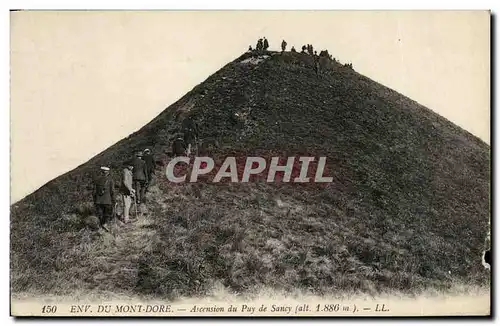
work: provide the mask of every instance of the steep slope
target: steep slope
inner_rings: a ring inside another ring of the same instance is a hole
[[[268,52],[265,56],[246,53],[211,76],[141,129],[75,169],[50,182],[12,207],[11,222],[11,284],[13,292],[71,293],[82,290],[153,294],[172,297],[179,295],[203,295],[218,281],[235,292],[246,292],[262,286],[287,290],[299,288],[319,293],[346,291],[376,292],[397,290],[415,293],[428,288],[448,289],[457,283],[487,285],[490,279],[480,263],[490,214],[490,148],[485,143],[419,104],[336,62],[322,62],[329,67],[317,76],[311,56],[301,54]],[[203,141],[214,145],[206,153],[220,163],[226,156],[327,156],[327,173],[335,180],[330,184],[265,183],[258,178],[249,183],[221,183],[171,184],[165,177],[164,166],[169,160],[170,145],[185,118],[197,121]],[[136,229],[117,228],[115,236],[97,234],[86,226],[92,179],[98,166],[106,164],[116,172],[133,151],[151,147],[159,163],[156,182],[148,196],[148,211],[143,213],[144,243],[127,252],[126,238],[140,239]]]

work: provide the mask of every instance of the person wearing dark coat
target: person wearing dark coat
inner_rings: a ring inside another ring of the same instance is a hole
[[[148,179],[148,175],[147,171],[146,164],[142,158],[143,156],[142,152],[136,152],[136,157],[132,160],[133,172],[133,182],[136,195],[136,204],[145,203],[145,190],[146,183]]]
[[[153,156],[151,153],[150,149],[145,149],[143,158],[146,165],[148,179],[147,181],[146,192],[148,187],[151,183],[151,181],[155,172],[155,161]]]
[[[186,146],[183,137],[179,136],[173,141],[172,146],[172,155],[175,157],[180,156],[184,156],[186,151]]]
[[[187,119],[183,121],[182,126],[182,131],[184,135],[184,141],[186,148],[186,156],[190,156],[192,147],[196,145],[196,150],[197,148],[198,136],[198,126],[196,122],[191,119]]]
[[[312,44],[309,44],[308,47],[308,52],[310,55],[314,55],[314,49]]]
[[[269,49],[269,44],[268,40],[264,37],[263,42],[263,50],[266,51],[267,51],[268,47]]]
[[[316,74],[317,75],[321,74],[320,73],[320,61],[318,57],[316,55],[314,58],[314,66]]]
[[[263,41],[262,39],[258,39],[256,47],[256,49],[258,52],[262,51],[263,47]]]
[[[287,43],[284,39],[281,44],[282,53],[283,52],[286,50]]]
[[[114,183],[109,173],[110,169],[104,166],[100,168],[101,170],[101,175],[95,180],[93,194],[93,198],[96,211],[96,214],[99,219],[100,225],[103,229],[107,230],[105,224],[112,219],[114,210],[114,206],[116,202],[115,198],[115,194]]]

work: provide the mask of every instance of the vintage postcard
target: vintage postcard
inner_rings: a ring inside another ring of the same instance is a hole
[[[285,317],[490,316],[490,271],[491,159],[490,136],[490,11],[12,11],[10,15],[11,125],[11,171],[10,264],[11,316],[262,316]]]

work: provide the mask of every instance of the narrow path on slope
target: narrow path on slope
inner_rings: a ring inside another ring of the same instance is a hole
[[[99,284],[98,289],[105,291],[115,291],[117,287],[123,290],[133,290],[137,283],[138,269],[141,257],[148,255],[157,239],[156,228],[151,212],[153,211],[152,207],[157,204],[154,199],[159,195],[160,189],[155,186],[151,186],[146,196],[147,205],[142,205],[137,208],[137,221],[133,223],[127,224],[118,221],[110,223],[110,233],[103,231],[99,231],[99,235],[101,243],[96,254],[94,264],[98,265],[94,270],[99,271],[91,276],[95,284]],[[131,217],[136,217],[136,212],[135,205],[131,207]]]

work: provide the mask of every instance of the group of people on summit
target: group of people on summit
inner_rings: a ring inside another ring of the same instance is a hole
[[[336,61],[336,59],[332,57],[332,55],[328,53],[328,50],[324,50],[320,51],[319,55],[314,49],[313,44],[307,44],[302,46],[300,54],[307,54],[313,56],[314,60],[315,60],[314,65],[316,73],[319,74],[321,70],[321,66],[320,61],[321,58],[327,58],[332,61]],[[258,52],[267,51],[269,47],[269,41],[265,37],[258,39],[255,51],[250,44],[248,51],[251,52],[256,51]],[[282,40],[281,45],[281,53],[285,52],[287,47],[287,42],[284,40]],[[346,63],[342,66],[353,70],[352,63]],[[297,52],[294,46],[292,46],[290,52],[297,53]]]
[[[321,71],[321,58],[327,58],[332,61],[337,61],[332,56],[332,55],[328,53],[328,50],[324,50],[320,51],[319,55],[314,49],[313,44],[307,44],[302,46],[300,54],[306,54],[312,56],[314,59],[314,67],[317,74],[319,75]],[[255,51],[260,52],[267,51],[269,47],[269,43],[265,36],[258,39],[255,50],[254,50],[250,44],[248,51],[251,52]],[[285,52],[288,44],[285,40],[282,40],[281,45],[281,53]],[[345,64],[342,66],[352,69],[352,64],[350,63],[349,64]],[[290,51],[293,53],[297,53],[297,52],[294,46],[292,46]]]
[[[255,51],[259,52],[262,51],[267,51],[269,47],[269,43],[265,36],[264,38],[259,38],[256,45]],[[315,51],[313,46],[312,44],[302,45],[302,49],[301,53],[309,54],[310,55],[314,56],[318,56],[317,51]],[[281,51],[284,52],[286,51],[287,43],[285,40],[282,40],[281,45]],[[320,52],[319,56],[325,56],[331,58],[329,59],[334,59],[328,54],[328,50],[324,50]],[[290,51],[293,52],[297,52],[294,46],[293,45]],[[250,44],[248,51],[254,51],[254,50]]]
[[[268,40],[264,37],[259,39],[258,40],[256,46],[256,51],[267,51],[268,47],[269,49],[269,44]],[[253,51],[251,44],[249,47],[249,51]]]

